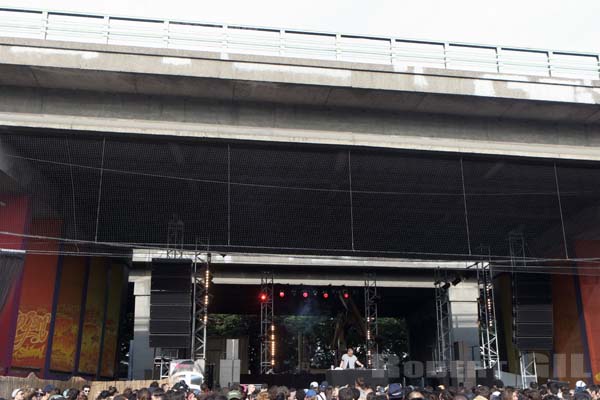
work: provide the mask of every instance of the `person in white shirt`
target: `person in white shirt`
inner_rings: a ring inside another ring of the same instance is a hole
[[[357,358],[353,353],[353,350],[350,346],[347,350],[347,353],[343,355],[341,360],[340,367],[340,368],[345,369],[355,369],[356,366],[360,367],[364,367],[364,366]]]

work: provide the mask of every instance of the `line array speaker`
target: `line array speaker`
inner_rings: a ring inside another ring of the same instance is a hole
[[[514,273],[513,278],[513,340],[518,350],[523,351],[551,351],[553,347],[553,319],[551,277],[540,274]]]
[[[188,349],[191,344],[192,292],[192,261],[188,259],[152,259],[151,291],[150,300],[150,347],[171,348],[175,349],[182,348]]]

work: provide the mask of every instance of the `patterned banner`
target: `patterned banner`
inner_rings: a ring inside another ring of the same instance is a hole
[[[115,363],[117,351],[119,323],[121,308],[122,294],[125,274],[124,267],[119,264],[113,263],[111,266],[110,285],[104,336],[102,351],[102,356],[101,375],[104,377],[113,377],[115,370]]]
[[[42,243],[37,243],[36,248],[52,252],[53,254],[44,255],[28,253],[25,258],[23,277],[13,351],[12,367],[39,369],[44,368],[55,286],[55,282],[57,271],[59,243],[55,241],[47,240]],[[56,237],[60,236],[61,221],[51,220],[37,220],[32,223],[31,233],[38,235]]]
[[[80,316],[82,307],[84,282],[87,262],[87,258],[81,257],[68,256],[63,258],[63,262],[55,321],[51,352],[50,369],[55,371],[70,372],[75,368],[75,357],[76,353],[80,322]]]
[[[83,324],[83,333],[80,351],[79,372],[81,373],[93,375],[97,374],[99,361],[102,330],[106,295],[107,267],[107,260],[103,258],[92,258],[91,260],[87,291],[85,314]]]
[[[26,233],[28,218],[28,198],[23,196],[4,195],[0,193],[0,199],[5,206],[0,207],[0,231],[8,232],[16,234],[22,234]],[[0,234],[0,248],[11,249],[23,249],[25,241],[24,236],[6,235]]]

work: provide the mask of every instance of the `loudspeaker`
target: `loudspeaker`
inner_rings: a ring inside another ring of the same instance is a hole
[[[553,323],[552,290],[550,277],[542,274],[529,274],[523,272],[513,274],[513,340],[518,350],[523,351],[551,351],[553,347]]]
[[[192,298],[192,261],[188,259],[152,259],[151,291],[150,300],[150,347],[171,348],[176,349],[189,348],[191,344]]]

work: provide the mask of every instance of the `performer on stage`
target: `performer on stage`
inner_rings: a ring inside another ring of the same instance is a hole
[[[345,369],[355,369],[356,365],[361,368],[365,366],[357,359],[357,358],[353,353],[353,348],[349,347],[347,350],[347,353],[343,355],[341,360],[340,367],[340,368]]]

